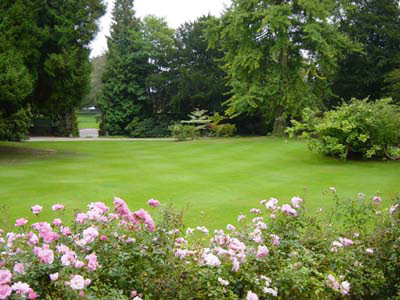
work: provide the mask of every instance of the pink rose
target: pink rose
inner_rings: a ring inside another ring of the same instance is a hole
[[[60,204],[54,204],[52,207],[52,209],[53,211],[64,210],[64,205]]]
[[[31,207],[31,209],[32,213],[36,215],[40,213],[42,210],[43,209],[42,206],[38,205],[35,205]]]
[[[153,207],[158,207],[160,204],[161,203],[157,200],[153,199],[149,199],[148,202],[149,205]]]
[[[0,284],[0,299],[8,299],[8,298],[11,294],[12,293],[12,289],[9,285],[5,284],[4,285]]]
[[[85,283],[85,282],[84,278],[80,275],[73,275],[70,281],[70,287],[75,290],[80,290],[84,289]]]
[[[267,256],[269,252],[268,248],[265,246],[258,246],[256,257],[258,258],[262,258]]]
[[[247,295],[246,300],[257,300],[259,299],[257,295],[251,291],[248,291]]]
[[[24,265],[21,263],[17,263],[16,265],[15,263],[14,269],[13,267],[14,272],[21,274],[24,274],[25,273],[24,269]]]
[[[58,273],[54,273],[49,275],[51,280],[54,281],[56,281],[58,279],[59,275]]]
[[[6,269],[1,269],[0,272],[0,285],[2,285],[7,284],[11,282],[12,275],[11,272],[10,272]]]
[[[61,219],[54,219],[52,223],[54,226],[60,226],[62,223]]]
[[[15,226],[20,227],[18,226],[23,226],[28,222],[27,219],[23,218],[20,218],[16,220]]]

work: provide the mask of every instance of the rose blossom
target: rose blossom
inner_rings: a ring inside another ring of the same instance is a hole
[[[9,285],[5,284],[4,285],[0,284],[0,299],[8,299],[8,298],[11,294],[12,293],[12,289]]]
[[[254,293],[252,291],[248,291],[247,295],[246,300],[258,300],[258,296]]]
[[[75,290],[80,290],[84,289],[85,283],[85,282],[84,278],[80,275],[73,275],[71,280],[70,281],[70,287]]]
[[[349,293],[350,289],[350,283],[347,281],[345,281],[341,283],[341,286],[340,291],[343,296],[347,295]]]
[[[85,258],[89,261],[88,262],[87,266],[90,271],[95,271],[98,264],[97,263],[97,257],[95,253],[95,252],[91,254],[86,256]]]
[[[297,211],[289,205],[287,204],[281,206],[283,207],[281,208],[282,212],[288,215],[295,216],[293,217],[297,216]]]
[[[221,263],[217,256],[214,255],[210,253],[205,256],[205,264],[209,266],[219,266]]]
[[[36,215],[40,213],[42,211],[43,207],[39,205],[35,205],[31,207],[31,209],[32,213]]]
[[[228,224],[226,228],[228,229],[226,230],[233,231],[235,230],[235,226],[231,225],[233,224]]]
[[[20,282],[15,283],[11,286],[12,290],[14,290],[16,293],[17,294],[23,295],[28,294],[31,290],[28,284],[18,281]]]
[[[28,222],[27,219],[23,218],[20,218],[16,220],[15,226],[20,227],[18,226],[22,226],[24,225]]]
[[[160,204],[161,203],[157,200],[153,199],[149,199],[148,201],[148,205],[152,206],[153,207],[158,207]]]
[[[11,282],[12,275],[11,272],[10,272],[6,269],[1,269],[0,272],[0,285],[2,285],[7,284]]]
[[[291,202],[294,208],[299,208],[301,203],[302,203],[303,199],[299,197],[293,197],[291,200]]]
[[[379,205],[382,201],[381,197],[377,196],[374,196],[373,199],[373,201],[375,205]]]
[[[24,274],[25,272],[24,265],[21,263],[17,263],[16,265],[15,263],[14,269],[13,267],[14,272],[21,274]]]
[[[58,226],[62,224],[62,223],[61,219],[54,219],[52,223],[53,225]]]
[[[60,204],[56,204],[52,205],[52,210],[55,211],[62,210],[64,209],[64,205]]]
[[[267,256],[269,252],[268,248],[265,246],[258,246],[256,257],[258,258],[262,258]]]
[[[229,285],[229,281],[223,279],[219,277],[218,280],[218,281],[221,285],[225,286]]]
[[[49,276],[52,281],[56,281],[57,280],[59,276],[58,272],[56,273],[50,274]]]

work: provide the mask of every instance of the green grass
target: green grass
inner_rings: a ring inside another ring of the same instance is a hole
[[[349,196],[362,192],[372,197],[377,191],[387,200],[394,197],[400,190],[400,163],[391,161],[341,161],[309,152],[305,143],[294,140],[261,137],[257,138],[213,139],[188,142],[156,141],[114,141],[10,143],[0,143],[0,204],[9,206],[6,218],[12,223],[16,218],[29,215],[30,205],[39,204],[44,206],[44,218],[54,217],[49,207],[56,202],[65,204],[71,215],[74,208],[84,209],[89,202],[102,201],[111,206],[114,195],[126,200],[131,209],[146,208],[146,201],[150,198],[158,199],[164,203],[170,203],[179,208],[190,207],[185,215],[185,222],[191,226],[204,224],[214,229],[229,223],[234,223],[238,214],[258,205],[259,200],[272,197],[288,202],[293,195],[305,196],[307,206],[312,211],[321,208],[329,209],[332,204],[330,197],[323,195],[323,191],[332,186],[336,187],[340,195]],[[36,218],[29,216],[31,221]]]
[[[99,115],[94,114],[90,114],[78,113],[77,116],[78,121],[78,125],[79,129],[90,128],[94,128],[98,129],[99,128],[99,124],[96,121],[96,117]]]

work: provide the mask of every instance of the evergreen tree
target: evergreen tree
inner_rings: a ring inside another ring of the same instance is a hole
[[[36,114],[42,114],[63,120],[70,119],[72,110],[80,104],[87,90],[87,85],[90,72],[89,61],[89,44],[98,30],[96,21],[104,12],[104,6],[101,0],[70,0],[58,1],[36,0],[2,0],[0,4],[0,132],[3,127],[8,134],[0,134],[0,139],[8,139],[19,140],[27,133],[30,123],[29,107]],[[13,125],[12,116],[15,116],[17,125]],[[74,127],[69,125],[69,131]],[[71,132],[62,132],[66,134]]]
[[[400,3],[396,0],[355,0],[353,9],[348,11],[341,19],[340,30],[361,43],[363,48],[363,52],[346,55],[346,59],[341,62],[339,71],[334,82],[333,91],[338,97],[333,103],[337,103],[341,98],[348,100],[354,97],[359,99],[363,99],[367,97],[371,99],[378,99],[385,95],[384,88],[385,84],[384,80],[386,74],[399,66],[400,58]]]
[[[112,135],[122,135],[129,134],[128,125],[136,118],[141,118],[150,114],[152,110],[146,90],[146,80],[150,72],[152,67],[149,62],[150,52],[149,44],[145,41],[141,27],[140,20],[136,18],[133,4],[133,0],[116,0],[113,12],[113,23],[111,29],[111,34],[108,40],[108,45],[109,51],[107,57],[106,69],[103,77],[104,85],[101,96],[99,100],[99,105],[102,111],[102,120],[100,125],[101,133],[107,132]]]
[[[211,112],[222,112],[222,104],[228,97],[224,94],[228,92],[226,85],[225,72],[221,70],[219,60],[223,57],[223,53],[218,47],[212,48],[208,48],[208,42],[205,36],[205,31],[218,25],[218,21],[215,17],[209,16],[203,16],[192,22],[186,22],[177,29],[175,35],[175,41],[177,50],[175,54],[176,56],[171,66],[171,70],[174,74],[173,82],[174,92],[171,96],[171,107],[182,119],[197,108],[205,109]]]
[[[101,0],[76,0],[48,1],[42,0],[38,16],[38,23],[43,32],[43,42],[40,48],[41,58],[37,66],[39,75],[32,99],[32,104],[38,113],[51,117],[54,122],[61,122],[61,129],[57,134],[66,135],[77,129],[74,125],[73,113],[75,108],[79,107],[84,98],[89,91],[90,67],[89,56],[90,52],[89,45],[98,30],[97,19],[104,14],[105,8]]]
[[[226,113],[233,115],[244,113],[251,114],[258,112],[263,114],[265,122],[274,122],[274,133],[282,133],[287,119],[297,116],[304,107],[320,103],[322,97],[328,93],[328,78],[334,74],[338,61],[342,58],[344,49],[353,47],[346,35],[338,31],[332,17],[334,13],[345,9],[339,1],[333,0],[316,1],[312,0],[233,0],[232,6],[227,11],[222,19],[221,26],[208,33],[212,44],[220,40],[224,54],[224,69],[228,75],[232,96],[228,101],[229,108]]]

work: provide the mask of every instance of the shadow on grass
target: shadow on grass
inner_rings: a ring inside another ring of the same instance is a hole
[[[0,165],[20,164],[35,160],[39,160],[53,158],[70,157],[80,155],[74,152],[58,151],[54,149],[40,149],[25,147],[16,146],[0,145]]]

